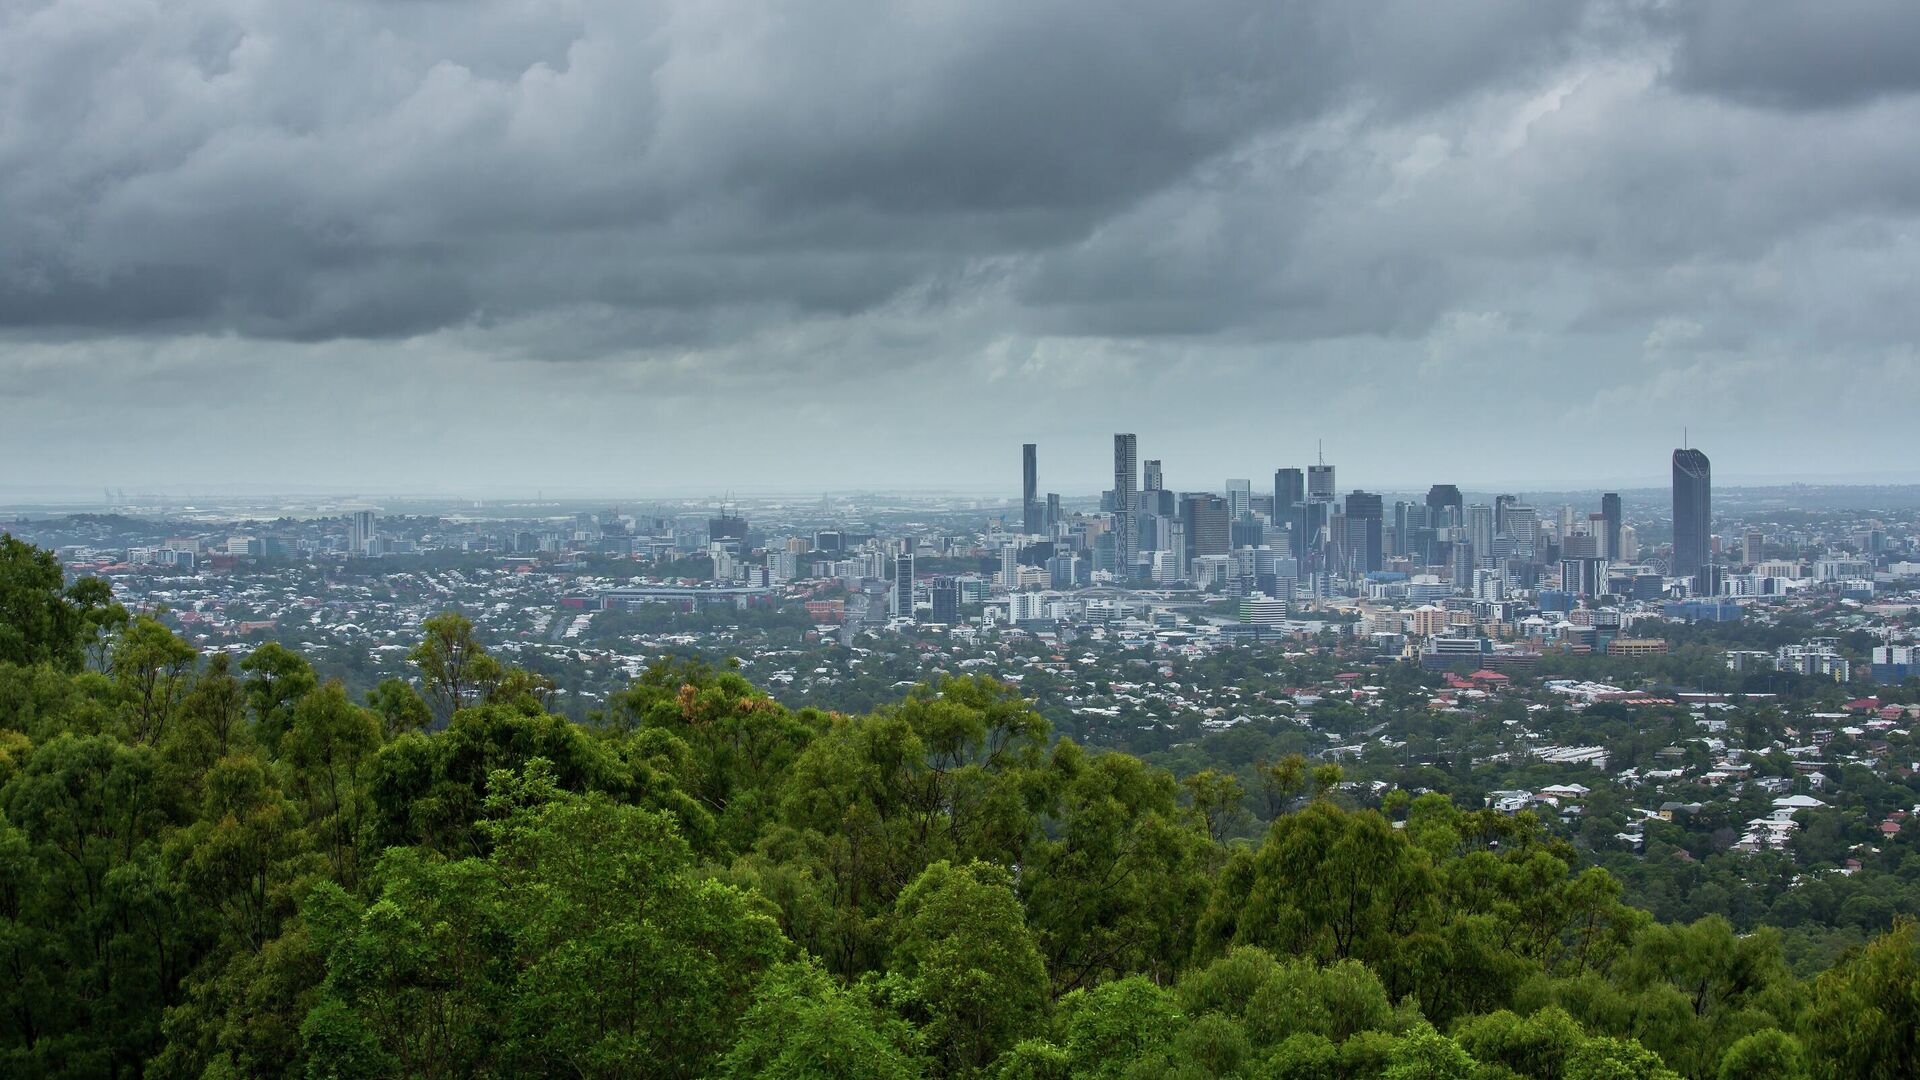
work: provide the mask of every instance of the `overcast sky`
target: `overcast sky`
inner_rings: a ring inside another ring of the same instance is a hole
[[[1717,479],[1920,475],[1910,451],[1920,388],[1920,3],[1400,2],[905,0],[896,3],[591,0],[0,0],[0,480],[8,484],[691,493],[901,486],[1017,489],[1020,442],[1039,442],[1042,489],[1089,493],[1110,482],[1110,433],[1131,430],[1179,489],[1309,461],[1320,438],[1347,487],[1661,484],[1683,425],[1714,458]]]

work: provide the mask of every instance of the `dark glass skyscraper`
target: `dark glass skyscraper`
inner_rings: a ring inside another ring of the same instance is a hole
[[[1675,449],[1672,460],[1672,499],[1674,551],[1670,574],[1674,576],[1691,576],[1710,562],[1710,461],[1704,453],[1696,449]]]
[[[1276,470],[1274,478],[1274,524],[1288,527],[1290,531],[1291,553],[1295,558],[1304,558],[1307,553],[1306,546],[1307,515],[1305,473],[1299,468],[1283,468]]]
[[[1280,468],[1274,473],[1274,494],[1276,515],[1283,513],[1285,508],[1305,501],[1305,481],[1303,471],[1297,468]]]
[[[1136,434],[1117,432],[1114,436],[1114,496],[1116,573],[1123,581],[1130,580],[1134,572],[1137,551],[1138,467]]]
[[[1379,570],[1383,565],[1382,536],[1383,514],[1383,501],[1381,495],[1357,490],[1348,495],[1345,502],[1346,535],[1345,540],[1347,568],[1350,573],[1364,573]]]
[[[1601,502],[1601,513],[1604,524],[1607,557],[1614,561],[1622,561],[1623,557],[1621,552],[1623,520],[1621,498],[1617,493],[1604,493]]]
[[[1430,525],[1437,528],[1447,525],[1464,526],[1464,503],[1461,491],[1455,484],[1436,484],[1431,486],[1426,498]]]
[[[1227,503],[1221,497],[1208,493],[1188,493],[1181,497],[1181,515],[1185,528],[1185,555],[1190,560],[1200,556],[1229,554],[1230,548],[1230,522]]]
[[[1042,532],[1041,507],[1038,498],[1037,473],[1037,445],[1032,443],[1023,444],[1023,531],[1028,534],[1036,534]]]

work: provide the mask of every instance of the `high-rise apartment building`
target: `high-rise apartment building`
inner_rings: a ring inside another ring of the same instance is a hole
[[[1164,490],[1164,486],[1161,459],[1150,459],[1143,462],[1144,475],[1143,490],[1150,491],[1157,491]]]
[[[912,540],[903,542],[895,557],[893,573],[893,615],[914,618],[914,548]]]
[[[1466,508],[1465,527],[1468,541],[1481,565],[1489,563],[1492,557],[1495,529],[1493,508],[1485,504],[1472,504]]]
[[[1710,461],[1704,453],[1696,449],[1684,448],[1674,450],[1672,461],[1672,503],[1674,550],[1670,574],[1674,576],[1691,576],[1710,561]]]
[[[1113,490],[1115,523],[1115,574],[1123,580],[1131,580],[1137,558],[1137,488],[1138,478],[1137,437],[1131,433],[1115,433],[1114,438],[1114,485]]]
[[[349,534],[348,543],[349,553],[354,556],[363,556],[369,554],[375,535],[375,515],[373,511],[354,511],[349,518]]]

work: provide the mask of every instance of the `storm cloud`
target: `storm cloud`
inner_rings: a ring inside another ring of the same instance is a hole
[[[993,482],[1002,443],[1078,439],[1071,480],[1097,484],[1099,432],[1138,428],[1199,487],[1301,458],[1312,431],[1340,442],[1371,485],[1424,482],[1404,461],[1524,483],[1654,477],[1680,424],[1719,435],[1758,474],[1839,472],[1867,447],[1859,420],[1892,422],[1914,391],[1920,164],[1920,21],[1911,5],[1359,0],[1336,3],[727,2],[16,0],[0,10],[0,441],[64,481],[157,483],[166,472],[128,466],[135,439],[177,439],[209,470],[264,484],[438,483],[437,453],[477,461],[505,484],[622,487],[632,456],[697,485],[775,488]],[[1449,413],[1492,407],[1515,460],[1443,437]],[[922,413],[978,408],[972,455],[929,444]],[[755,440],[702,441],[697,418],[729,418],[786,445],[779,476]],[[487,431],[517,420],[587,444],[507,453]],[[1853,423],[1807,413],[1806,386],[1851,403]],[[1554,425],[1558,459],[1527,452],[1521,428]],[[237,438],[282,446],[283,459],[225,455]],[[104,411],[119,436],[70,430]]]

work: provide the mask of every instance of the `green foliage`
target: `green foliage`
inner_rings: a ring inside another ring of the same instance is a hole
[[[1819,977],[1814,983],[1812,1005],[1801,1018],[1800,1035],[1812,1059],[1815,1077],[1882,1079],[1920,1075],[1920,931],[1911,917]]]
[[[1027,931],[1009,874],[1002,868],[977,861],[957,866],[942,860],[929,866],[898,898],[892,973],[898,982],[898,993],[910,1014],[920,1019],[931,1053],[952,1072],[968,1073],[981,1068],[1035,1027],[1045,1012],[1047,981],[1045,966]]]
[[[946,678],[866,713],[791,712],[732,672],[664,663],[616,695],[590,728],[551,714],[548,676],[505,667],[451,613],[429,619],[413,659],[425,694],[391,679],[359,701],[283,645],[203,658],[154,617],[129,618],[101,581],[63,588],[57,562],[6,539],[0,553],[0,1076],[591,1076],[1143,1078],[1777,1080],[1913,1077],[1920,1068],[1920,945],[1897,888],[1811,874],[1773,905],[1850,921],[1852,939],[1750,930],[1720,915],[1668,923],[1622,904],[1620,879],[1590,866],[1531,817],[1462,810],[1444,795],[1392,798],[1386,814],[1349,807],[1339,768],[1315,768],[1275,740],[1223,737],[1231,767],[1186,769],[1186,781],[1137,757],[1060,740],[1017,690],[986,678]],[[1901,790],[1853,775],[1836,794],[1877,812],[1900,804]],[[1889,882],[1920,873],[1912,838],[1882,838]],[[1701,903],[1740,903],[1741,891],[1667,871]],[[1807,828],[1807,842],[1844,852],[1865,838]],[[1673,718],[1644,736],[1654,750],[1675,739]],[[1248,804],[1272,825],[1250,845]],[[1596,706],[1581,722],[1627,723]]]
[[[762,981],[740,1022],[737,1038],[715,1070],[718,1075],[759,1080],[902,1080],[923,1075],[924,1065],[918,1055],[919,1033],[910,1025],[888,1013],[859,988],[845,988],[814,966],[794,963],[775,966]]]
[[[63,671],[77,671],[85,660],[85,648],[92,635],[82,607],[72,592],[64,588],[64,572],[52,552],[38,549],[7,534],[0,534],[0,663],[23,666],[48,665]],[[90,586],[77,597],[84,603],[97,597],[97,586]]]

